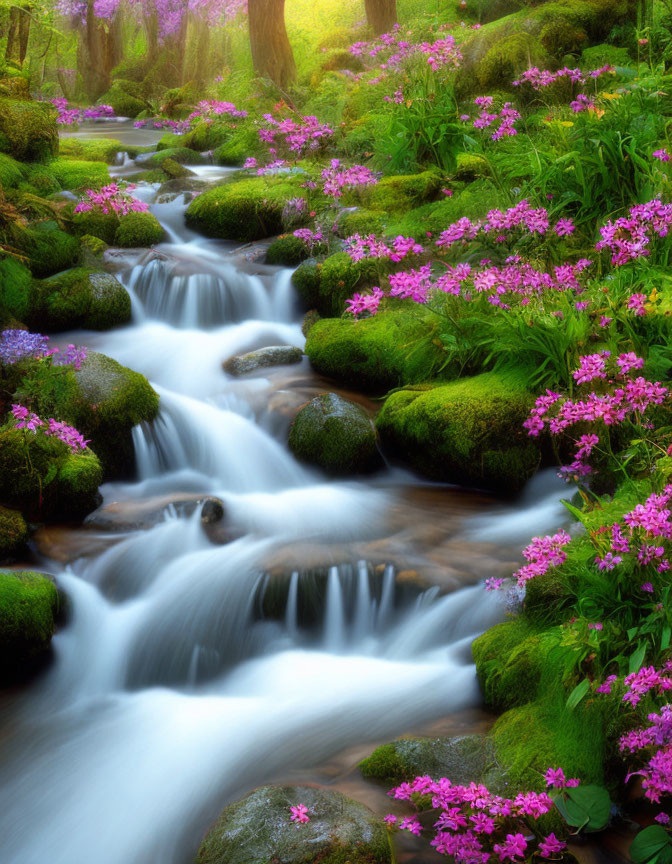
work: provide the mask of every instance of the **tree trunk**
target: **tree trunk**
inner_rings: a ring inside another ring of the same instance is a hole
[[[105,64],[104,34],[103,29],[94,12],[94,0],[87,0],[87,10],[85,28],[85,84],[89,98],[94,101],[100,97],[109,88],[109,74],[106,73]]]
[[[376,35],[380,35],[391,31],[397,22],[397,7],[396,0],[365,0],[365,5],[367,20],[368,24]]]
[[[284,90],[296,77],[296,67],[291,46],[287,34],[284,16],[285,0],[249,0],[248,11],[251,52],[255,71],[260,77],[268,78]]]
[[[27,55],[28,45],[30,34],[31,17],[30,14],[30,7],[27,9],[21,9],[19,17],[19,63],[22,67]]]
[[[7,41],[5,55],[5,62],[18,62],[19,37],[19,19],[20,9],[14,6],[10,8]]]

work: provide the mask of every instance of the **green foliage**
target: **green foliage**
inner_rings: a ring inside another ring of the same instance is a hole
[[[183,165],[191,165],[200,164],[204,161],[199,154],[185,146],[165,148],[142,159],[142,163],[152,168],[161,167],[162,163],[169,159]]]
[[[22,321],[26,319],[29,309],[30,293],[32,282],[32,275],[26,266],[20,263],[14,258],[7,257],[0,260],[0,317],[3,310],[17,320]]]
[[[15,159],[4,153],[0,153],[0,183],[3,188],[16,187],[23,181],[24,177],[25,167]]]
[[[582,784],[578,787],[564,789],[554,797],[554,802],[567,824],[579,830],[587,832],[599,831],[605,828],[609,820],[611,807],[611,803],[608,792],[604,788],[594,785],[586,785]]]
[[[59,159],[50,163],[48,167],[59,184],[61,189],[76,191],[83,191],[89,188],[99,188],[111,182],[107,166],[101,161],[81,161],[69,159]]]
[[[114,111],[117,116],[134,118],[146,109],[147,105],[144,100],[128,93],[123,88],[119,82],[115,82],[113,85],[100,99],[101,104],[111,105]]]
[[[670,864],[672,860],[672,840],[669,834],[662,825],[650,825],[638,832],[629,849],[630,856],[634,864]]]

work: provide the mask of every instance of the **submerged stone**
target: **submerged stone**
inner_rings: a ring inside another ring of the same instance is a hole
[[[293,346],[270,346],[261,349],[231,358],[224,363],[223,368],[229,375],[240,376],[263,368],[281,365],[291,365],[301,362],[303,355],[302,350]]]
[[[197,864],[268,864],[274,862],[285,864],[386,864],[391,860],[387,832],[381,820],[364,805],[345,796],[339,792],[307,786],[266,786],[255,791],[242,800],[227,806],[204,840],[196,859]],[[300,826],[292,822],[290,807],[302,804],[308,808],[309,822]]]
[[[371,472],[382,466],[382,458],[379,452],[375,427],[367,412],[360,406],[334,393],[325,393],[316,397],[299,411],[290,429],[289,447],[298,459],[316,465],[332,475],[345,475]]]

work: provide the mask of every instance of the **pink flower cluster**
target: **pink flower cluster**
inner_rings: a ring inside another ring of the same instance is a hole
[[[342,197],[344,190],[369,185],[374,185],[378,183],[378,179],[372,170],[364,166],[356,165],[347,168],[341,165],[340,159],[332,159],[329,167],[320,172],[324,182],[323,189],[324,194],[335,199]]]
[[[303,804],[299,804],[294,806],[290,806],[291,821],[296,823],[296,825],[310,823],[310,818],[308,815],[308,808]]]
[[[553,799],[546,793],[527,792],[518,794],[515,798],[506,798],[492,793],[483,784],[458,785],[445,778],[434,781],[430,776],[421,776],[409,783],[403,783],[389,792],[396,800],[415,801],[431,795],[432,807],[440,811],[430,843],[438,853],[451,856],[457,864],[486,864],[498,862],[520,862],[534,850],[529,845],[536,840],[530,836],[530,819],[537,820],[553,808]],[[389,814],[383,819],[388,826],[406,830],[418,836],[422,833],[422,825],[417,818],[399,819],[395,814]],[[543,856],[555,855],[566,848],[566,844],[552,833],[541,840],[537,840],[539,853]],[[566,781],[562,770],[550,769],[546,776],[549,786],[559,789],[578,784],[578,781]]]
[[[237,109],[235,104],[227,101],[209,100],[202,100],[196,104],[196,110],[188,116],[187,121],[192,121],[202,119],[211,120],[215,118],[227,115],[234,118],[246,118],[248,115],[247,111]]]
[[[381,301],[385,295],[383,291],[378,287],[374,287],[370,293],[366,294],[355,293],[354,296],[346,301],[346,311],[352,313],[356,319],[360,314],[367,313],[374,316],[377,312]]]
[[[57,108],[58,114],[57,123],[60,125],[76,125],[88,119],[98,119],[115,116],[114,108],[108,105],[104,105],[92,106],[84,109],[68,107],[68,100],[64,98],[55,98],[50,100],[51,104]]]
[[[170,129],[173,133],[178,135],[185,134],[191,130],[192,125],[188,120],[177,121],[162,117],[152,117],[134,121],[133,126],[136,128],[143,128],[150,127],[156,129]]]
[[[600,230],[602,238],[596,245],[596,250],[609,249],[612,253],[612,264],[620,266],[630,261],[650,254],[649,244],[655,235],[662,239],[668,235],[672,221],[672,204],[665,205],[657,198],[644,204],[636,205],[631,208],[628,217],[621,217],[613,222],[609,220]]]
[[[148,204],[135,198],[123,191],[117,183],[112,183],[98,190],[88,189],[84,197],[79,201],[74,210],[75,213],[88,212],[96,209],[105,214],[113,214],[119,217],[132,212],[148,212]]]
[[[51,418],[45,421],[39,418],[35,413],[31,412],[25,407],[18,404],[12,404],[12,414],[15,420],[15,429],[24,429],[36,433],[39,429],[44,435],[56,438],[64,443],[75,453],[86,448],[89,442],[73,427]]]
[[[312,251],[315,246],[322,242],[323,238],[322,230],[318,229],[315,232],[308,228],[302,228],[294,231],[293,235],[304,242],[308,247]]]
[[[552,567],[560,566],[566,559],[567,555],[563,548],[572,540],[570,536],[566,531],[562,530],[553,535],[547,535],[533,538],[531,542],[523,551],[523,556],[529,563],[518,569],[513,575],[520,587],[524,586],[528,581],[538,576],[543,575]]]
[[[474,100],[475,105],[481,109],[478,116],[473,122],[473,127],[477,129],[491,128],[494,124],[499,124],[491,136],[492,140],[497,141],[506,136],[512,136],[518,134],[514,124],[522,117],[510,101],[506,103],[498,113],[490,113],[488,109],[493,105],[493,96],[481,96]],[[469,115],[463,115],[461,119],[470,120]]]
[[[345,250],[353,261],[359,261],[367,258],[388,259],[393,262],[398,262],[409,255],[419,255],[424,251],[422,246],[411,237],[397,236],[389,243],[378,239],[373,233],[364,237],[356,233],[345,240]]]
[[[304,116],[297,120],[290,118],[278,120],[271,113],[263,114],[263,120],[266,125],[260,129],[258,133],[261,140],[268,145],[272,155],[276,154],[278,146],[282,145],[290,152],[302,157],[307,152],[316,152],[333,136],[334,131],[329,125],[320,123],[315,116]]]
[[[577,68],[570,68],[566,66],[554,72],[547,70],[541,70],[537,67],[530,67],[516,80],[512,82],[515,87],[527,83],[537,90],[548,87],[560,80],[565,79],[574,84],[584,85],[589,79],[596,79],[607,73],[614,72],[614,67],[607,64],[587,73]]]
[[[458,68],[463,58],[452,35],[445,35],[433,42],[414,43],[401,37],[400,27],[397,25],[392,32],[385,34],[370,42],[360,41],[350,46],[350,53],[363,59],[375,59],[375,63],[369,63],[368,72],[375,68],[383,71],[399,69],[411,56],[424,55],[428,66],[435,72],[444,69]]]
[[[436,245],[441,248],[449,248],[457,242],[465,243],[477,239],[485,239],[498,243],[510,242],[513,238],[511,232],[518,236],[525,233],[543,236],[551,229],[550,217],[547,208],[533,208],[527,199],[523,199],[514,206],[504,211],[497,209],[490,210],[484,219],[473,221],[465,216],[452,224],[441,233]],[[571,219],[563,218],[556,222],[552,229],[557,236],[565,236],[574,232],[574,226]]]

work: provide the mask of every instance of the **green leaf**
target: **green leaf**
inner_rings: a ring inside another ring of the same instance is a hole
[[[566,706],[569,710],[573,710],[577,706],[590,690],[590,684],[588,679],[584,679],[574,688],[567,699]]]
[[[561,502],[565,507],[579,522],[583,522],[583,514],[582,510],[573,505],[569,502],[563,499],[562,498]]]
[[[608,824],[611,806],[609,795],[604,788],[594,785],[587,785],[574,788],[565,788],[562,795],[555,799],[555,805],[567,823],[578,830],[584,830],[589,832],[602,830]]]
[[[668,864],[672,859],[672,845],[670,836],[661,825],[651,825],[638,832],[630,847],[629,854],[635,864]]]
[[[629,673],[632,674],[639,671],[646,655],[646,643],[642,642],[633,654],[629,657]]]
[[[672,631],[670,627],[666,625],[663,627],[661,637],[661,650],[666,650],[670,645]]]

